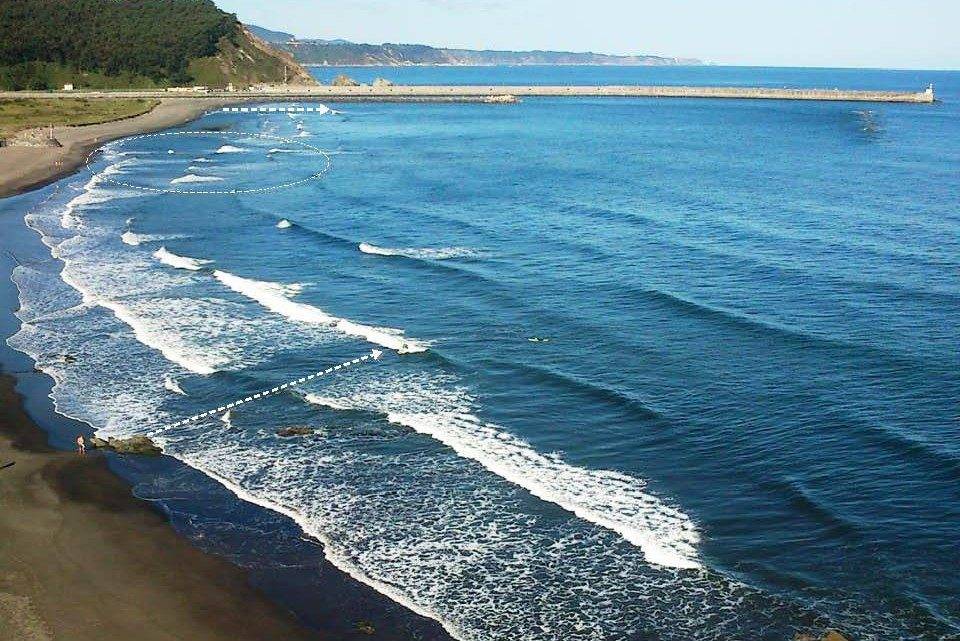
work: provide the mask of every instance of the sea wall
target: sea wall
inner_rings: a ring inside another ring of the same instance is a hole
[[[0,92],[0,98],[30,97],[35,98],[58,97],[81,97],[212,98],[244,100],[323,98],[327,100],[410,101],[458,100],[473,101],[500,96],[535,97],[635,97],[747,99],[833,101],[923,103],[931,103],[936,100],[932,87],[918,92],[878,90],[805,89],[752,87],[646,86],[514,86],[510,85],[488,86],[436,86],[414,85],[376,86],[303,86],[285,85],[246,91],[227,92],[223,91],[184,90],[174,93],[159,91],[67,92]]]

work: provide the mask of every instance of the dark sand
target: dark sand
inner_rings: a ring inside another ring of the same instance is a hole
[[[3,641],[136,639],[141,640],[300,640],[330,638],[302,627],[293,617],[249,586],[245,573],[227,561],[203,553],[175,534],[165,519],[144,502],[132,497],[128,486],[110,472],[102,455],[55,451],[46,445],[46,437],[24,412],[10,376],[0,374],[0,467],[11,461],[16,464],[0,470],[0,637]]]

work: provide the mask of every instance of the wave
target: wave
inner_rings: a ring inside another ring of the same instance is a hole
[[[477,462],[490,472],[581,518],[613,531],[641,550],[650,564],[685,569],[701,568],[696,548],[700,538],[696,526],[688,516],[655,496],[644,491],[645,481],[619,472],[583,468],[564,462],[557,454],[541,454],[524,441],[492,423],[486,423],[469,411],[470,400],[461,389],[434,389],[405,379],[383,389],[372,388],[343,396],[308,394],[303,397],[309,403],[337,410],[355,410],[374,411],[385,415],[388,421],[429,436],[450,448],[460,456]]]
[[[285,229],[289,228],[293,225],[292,224],[289,220],[285,219],[281,219],[276,225],[276,228],[281,229]]]
[[[213,275],[221,282],[232,290],[253,300],[270,310],[298,322],[328,326],[344,334],[361,338],[369,342],[394,350],[402,351],[406,353],[423,352],[428,349],[428,343],[405,337],[402,330],[369,326],[333,316],[317,307],[291,300],[291,296],[298,294],[300,287],[244,278],[217,269]]]
[[[194,158],[191,162],[196,163],[212,163],[213,161],[208,159],[204,157],[196,157],[198,158]]]
[[[121,241],[125,244],[133,246],[138,246],[144,243],[186,238],[185,236],[177,234],[163,235],[165,234],[140,234],[126,230],[121,236]]]
[[[61,279],[68,285],[80,293],[84,303],[90,305],[96,305],[109,310],[122,322],[131,328],[137,341],[163,354],[166,359],[192,372],[203,375],[213,374],[216,370],[213,366],[194,357],[189,356],[169,341],[166,333],[153,327],[150,323],[144,321],[129,309],[121,304],[97,295],[88,288],[83,286],[64,269],[61,273]],[[70,261],[64,260],[65,264],[69,267]]]
[[[472,257],[478,255],[477,251],[469,248],[461,247],[431,248],[397,248],[381,247],[365,242],[358,244],[359,251],[367,254],[385,256],[399,256],[423,260],[441,260],[464,257]]]
[[[294,149],[276,148],[272,148],[266,153],[270,154],[283,153],[296,153],[302,150],[298,149]]]
[[[539,383],[563,388],[566,393],[573,389],[578,393],[589,396],[633,414],[642,419],[651,420],[665,418],[662,414],[638,399],[628,394],[611,387],[589,381],[568,373],[558,371],[544,366],[515,362],[500,362],[499,366],[508,369],[514,369],[521,373],[534,379]]]
[[[171,267],[193,271],[199,271],[206,265],[211,263],[212,261],[181,256],[175,254],[169,251],[163,246],[152,255],[161,262]]]
[[[237,153],[241,153],[245,151],[245,149],[231,145],[224,145],[217,149],[215,153],[218,154]]]
[[[204,176],[191,173],[181,177],[174,179],[170,181],[171,184],[194,183],[219,182],[223,181],[223,178],[212,176]]]
[[[78,209],[91,205],[110,201],[114,196],[98,188],[105,181],[105,177],[118,173],[120,163],[116,163],[107,167],[101,172],[91,177],[81,189],[81,193],[72,199],[65,205],[64,210],[60,218],[61,227],[65,229],[79,228],[83,222],[77,214]]]
[[[175,378],[170,375],[166,375],[164,378],[164,388],[172,392],[177,394],[186,396],[186,393],[179,384],[179,383]]]

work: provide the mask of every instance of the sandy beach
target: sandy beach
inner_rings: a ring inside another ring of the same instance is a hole
[[[0,467],[13,461],[14,465],[0,470],[0,639],[6,641],[134,639],[155,640],[321,639],[330,638],[304,629],[291,616],[250,587],[242,570],[225,561],[200,552],[173,532],[164,518],[145,503],[131,496],[129,488],[109,471],[102,455],[55,451],[46,444],[46,437],[24,412],[9,375],[0,375]]]
[[[156,131],[187,122],[210,110],[218,108],[231,101],[226,99],[165,98],[150,112],[135,117],[98,124],[74,127],[54,127],[53,136],[63,146],[59,147],[0,147],[0,198],[24,192],[50,183],[73,172],[83,164],[88,154],[102,144],[126,136]]]

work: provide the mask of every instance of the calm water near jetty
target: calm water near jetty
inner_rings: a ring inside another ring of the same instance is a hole
[[[911,89],[933,82],[943,103],[924,105],[637,99],[531,100],[515,105],[334,104],[335,114],[211,114],[177,131],[222,130],[111,143],[90,169],[46,189],[41,204],[20,211],[59,260],[16,269],[24,327],[10,342],[55,377],[58,409],[112,435],[150,432],[180,460],[222,481],[243,498],[282,510],[322,542],[334,563],[401,603],[437,619],[461,639],[790,639],[796,628],[835,626],[857,639],[943,639],[960,634],[960,358],[960,74],[947,72],[728,68],[316,68],[321,79],[343,71],[365,82],[379,76],[410,83],[724,84]],[[168,429],[171,422],[366,352],[405,343],[411,350],[188,427]],[[323,178],[286,190],[239,194],[155,193],[260,189],[311,175],[326,164],[333,167]],[[313,437],[281,440],[275,430],[303,424],[317,429]]]

